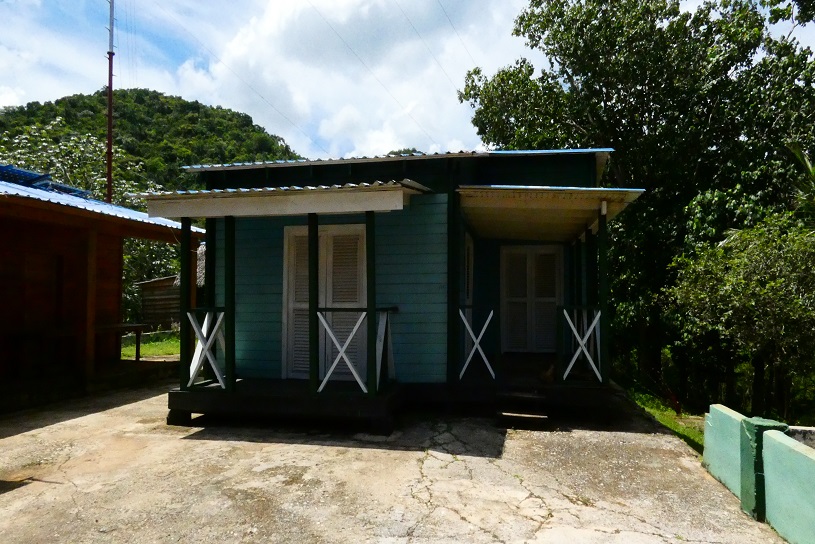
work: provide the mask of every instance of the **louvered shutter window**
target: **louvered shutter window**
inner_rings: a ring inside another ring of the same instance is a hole
[[[362,283],[361,236],[357,234],[349,235],[339,234],[333,236],[329,243],[331,255],[331,274],[327,280],[329,284],[330,299],[334,307],[364,307]],[[362,323],[346,352],[358,373],[363,373],[365,368],[366,338],[365,322]],[[359,317],[360,312],[333,312],[330,318],[335,335],[343,342],[350,334]],[[353,378],[345,362],[341,361],[335,371],[335,377],[348,379]],[[332,364],[338,353],[337,348],[332,343],[326,366]]]

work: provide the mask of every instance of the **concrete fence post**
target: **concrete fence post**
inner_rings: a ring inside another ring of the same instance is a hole
[[[742,509],[758,521],[764,521],[766,509],[765,494],[763,456],[763,433],[770,430],[787,431],[789,425],[776,421],[757,417],[744,419],[741,424],[740,448],[741,462],[741,489],[740,496]]]

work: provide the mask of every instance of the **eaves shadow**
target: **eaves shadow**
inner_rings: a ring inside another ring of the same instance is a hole
[[[484,418],[421,416],[407,414],[401,419],[393,432],[388,435],[372,435],[364,425],[354,426],[347,422],[329,423],[325,422],[264,419],[248,420],[244,417],[239,420],[200,416],[192,421],[193,426],[206,425],[183,439],[191,440],[218,441],[239,441],[269,444],[288,444],[401,451],[433,451],[458,456],[470,456],[490,458],[498,458],[502,455],[506,438],[506,430],[495,426],[494,420]]]

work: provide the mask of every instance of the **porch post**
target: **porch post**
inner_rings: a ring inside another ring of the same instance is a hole
[[[192,332],[187,313],[190,309],[191,243],[191,220],[188,216],[181,219],[182,230],[180,244],[180,314],[179,318],[180,328],[180,373],[180,390],[187,390],[190,377],[190,362],[192,354],[191,348]]]
[[[447,218],[448,235],[447,240],[448,247],[447,280],[447,303],[448,307],[447,316],[447,381],[448,387],[460,384],[459,369],[462,363],[461,356],[462,342],[459,311],[461,301],[459,285],[460,273],[460,245],[461,241],[460,232],[461,219],[459,201],[459,194],[455,191],[450,191],[448,195]]]
[[[377,330],[376,315],[376,303],[375,228],[375,212],[366,210],[366,271],[367,323],[367,387],[369,395],[373,396],[377,394],[376,349]]]
[[[583,286],[583,268],[584,264],[583,261],[583,246],[582,242],[579,238],[575,241],[574,248],[574,304],[578,306],[582,305],[584,302],[582,298]]]
[[[236,381],[235,340],[235,319],[236,299],[235,290],[236,254],[235,216],[226,216],[224,220],[225,245],[224,249],[225,307],[225,316],[224,320],[225,330],[225,379],[227,391],[234,392]]]
[[[311,390],[316,393],[320,384],[319,379],[319,324],[317,315],[319,304],[319,238],[317,213],[308,213],[308,269],[309,309],[308,313],[309,319],[309,375]]]
[[[607,220],[607,202],[603,201],[599,212],[598,221],[597,246],[598,256],[598,301],[601,313],[599,326],[601,335],[600,342],[600,370],[603,383],[607,383],[610,368],[609,353],[609,343],[610,317],[608,313],[608,299],[609,295],[608,278],[608,260],[607,255],[608,243]]]
[[[215,286],[216,274],[216,249],[217,227],[217,219],[206,219],[205,252],[204,306],[211,307],[216,306],[216,290]]]

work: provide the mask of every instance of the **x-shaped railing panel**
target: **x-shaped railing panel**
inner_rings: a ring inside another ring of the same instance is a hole
[[[577,330],[566,309],[563,312],[567,323],[578,343],[578,347],[573,356],[563,376],[564,381],[572,369],[582,350],[585,355],[589,364],[600,382],[602,382],[602,378],[600,373],[598,367],[601,362],[598,355],[597,365],[586,347],[586,343],[591,336],[593,332],[596,332],[597,338],[597,345],[600,345],[599,338],[600,333],[599,324],[601,313],[599,309],[594,319],[582,337]]]
[[[477,350],[479,352],[485,364],[493,379],[495,379],[495,374],[486,355],[480,345],[480,342],[493,316],[493,311],[491,311],[477,338],[463,312],[460,308],[459,313],[461,318],[469,335],[472,339],[474,344],[470,352],[460,373],[460,378],[461,380],[468,367],[468,366]]]
[[[341,345],[322,313],[317,312],[317,315],[334,345],[339,351],[333,363],[327,372],[321,384],[318,389],[318,393],[322,391],[336,367],[341,359],[344,360],[350,371],[364,393],[368,392],[365,385],[359,376],[351,361],[345,353],[352,340],[366,316],[366,311],[362,313],[344,344]]]
[[[197,342],[190,366],[190,377],[187,387],[192,386],[204,365],[205,361],[209,363],[221,387],[226,388],[224,373],[212,351],[216,340],[224,352],[225,350],[225,341],[223,329],[224,312],[208,311],[205,316],[203,326],[200,325],[194,312],[186,312],[197,338]],[[209,330],[213,320],[215,321],[214,326]]]

